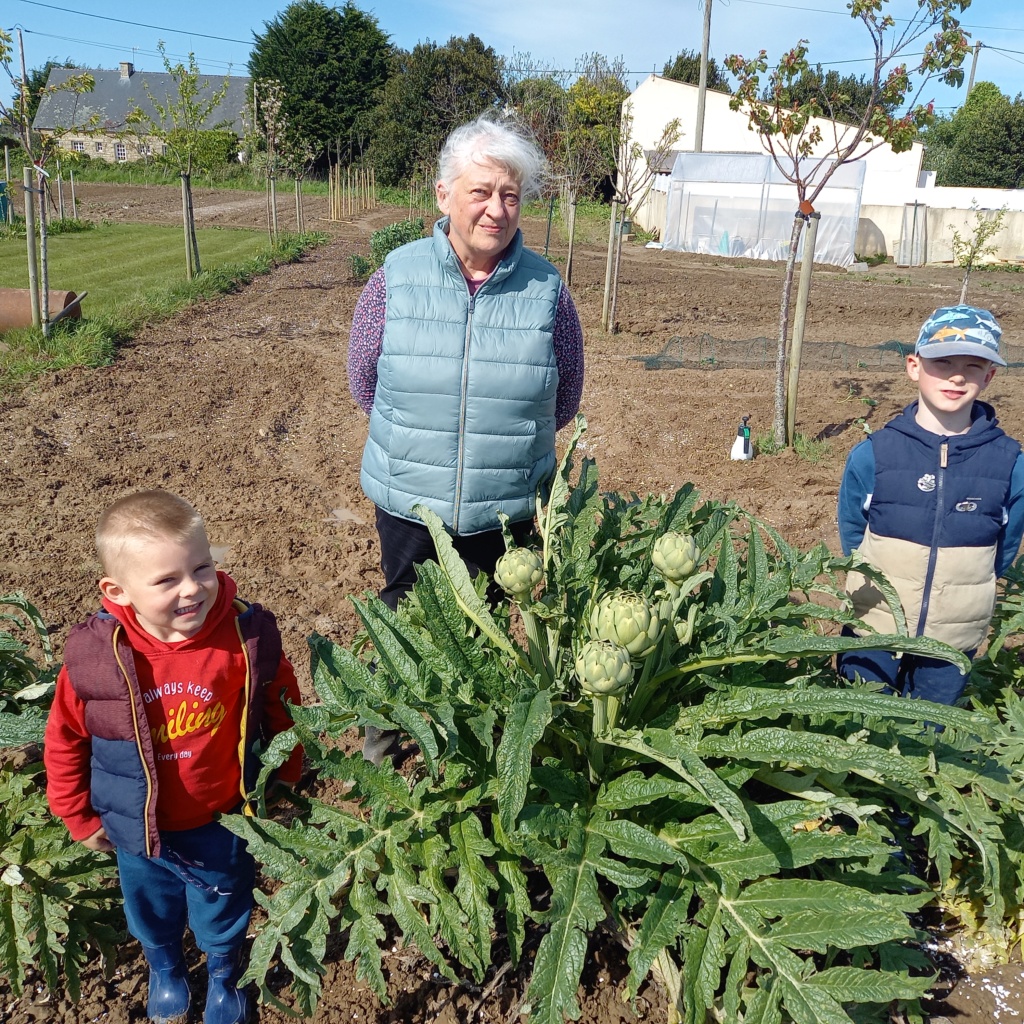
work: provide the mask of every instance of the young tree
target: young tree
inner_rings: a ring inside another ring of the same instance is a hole
[[[56,68],[61,69],[72,70],[76,68],[75,63],[69,57],[61,61],[49,59],[42,66],[30,69],[27,73],[25,94],[26,100],[25,119],[31,124],[38,109],[41,98],[46,92],[51,70]]]
[[[15,89],[14,99],[8,104],[0,99],[0,125],[4,134],[15,138],[31,164],[35,167],[34,188],[38,197],[39,229],[38,270],[34,222],[27,224],[31,229],[27,234],[29,280],[34,326],[41,326],[45,335],[49,329],[49,292],[47,236],[47,174],[45,167],[58,147],[61,138],[73,129],[76,133],[89,133],[100,128],[98,114],[78,118],[78,101],[82,95],[92,90],[95,84],[92,76],[86,73],[66,76],[58,85],[48,85],[48,77],[40,82],[41,71],[35,71],[30,75],[16,75],[11,66],[14,56],[13,36],[0,28],[0,64]],[[43,136],[32,130],[32,121],[41,98],[47,94],[60,96],[70,100],[63,125]],[[30,212],[28,201],[26,207],[26,222],[33,222]],[[29,187],[29,179],[24,184]]]
[[[577,203],[582,196],[598,194],[604,184],[609,184],[613,195],[620,140],[622,105],[628,95],[625,79],[625,67],[621,60],[610,61],[601,54],[584,54],[576,63],[577,78],[567,91],[564,128],[560,134],[556,166],[562,178],[568,216],[569,245],[566,269],[566,282],[571,285]],[[615,220],[615,207],[613,203],[611,219]]]
[[[264,23],[265,32],[256,35],[248,66],[251,78],[280,82],[284,90],[282,112],[295,131],[318,147],[318,156],[339,144],[350,145],[352,137],[376,105],[387,77],[392,47],[373,16],[360,11],[349,1],[339,9],[314,0],[295,0],[271,21]]]
[[[778,445],[792,444],[792,424],[786,424],[786,368],[790,305],[795,265],[802,228],[813,211],[813,203],[838,167],[885,144],[898,153],[911,147],[919,130],[933,119],[932,103],[920,103],[921,91],[933,76],[949,84],[962,83],[961,65],[969,45],[955,15],[968,7],[971,0],[918,0],[911,18],[898,23],[888,11],[889,0],[850,0],[851,17],[866,28],[873,51],[873,68],[868,78],[872,86],[859,119],[850,124],[822,121],[826,107],[817,96],[800,99],[795,86],[809,69],[806,40],[801,40],[770,69],[765,50],[751,61],[734,54],[725,63],[739,83],[731,101],[732,109],[742,109],[781,173],[795,185],[799,207],[795,216],[782,290],[775,384],[774,433]],[[913,53],[916,63],[909,68],[903,59]],[[933,33],[920,50],[922,38]],[[891,112],[905,110],[901,116]]]
[[[656,170],[681,136],[680,122],[675,118],[666,124],[658,141],[650,153],[646,153],[639,142],[627,143],[632,136],[632,105],[627,103],[623,109],[616,175],[616,193],[612,202],[612,208],[608,265],[610,272],[606,277],[602,324],[606,331],[616,333],[615,314],[622,245],[623,223],[629,213],[644,201],[651,188]]]
[[[252,82],[252,107],[253,135],[263,150],[258,159],[262,164],[266,184],[268,233],[272,244],[278,240],[278,222],[276,192],[276,179],[281,166],[280,148],[288,122],[283,110],[284,90],[279,82],[272,80],[257,80]]]
[[[164,41],[159,41],[158,48],[166,71],[174,83],[175,94],[168,93],[161,103],[146,86],[146,91],[156,115],[152,116],[136,106],[127,114],[126,123],[133,127],[143,126],[148,134],[162,141],[178,167],[181,180],[187,278],[191,279],[201,272],[200,258],[195,228],[191,183],[192,173],[204,154],[206,137],[211,132],[226,127],[227,122],[210,123],[211,116],[224,99],[229,86],[226,76],[219,88],[212,88],[208,79],[202,78],[193,53],[189,52],[187,65],[180,63],[172,65],[166,53]]]
[[[990,242],[1002,229],[1005,216],[1008,210],[1006,204],[995,212],[979,209],[977,202],[972,202],[971,211],[974,215],[973,231],[963,236],[953,224],[948,225],[953,230],[952,249],[954,260],[964,272],[959,300],[960,305],[966,302],[970,275],[977,264],[987,256],[996,253],[998,246]]]

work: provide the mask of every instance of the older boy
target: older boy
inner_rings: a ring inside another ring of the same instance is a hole
[[[104,609],[71,631],[46,731],[44,751],[50,807],[65,821],[73,838],[94,850],[116,850],[128,928],[140,942],[150,967],[147,1014],[156,1023],[185,1020],[192,1000],[181,946],[187,921],[206,956],[209,979],[204,1024],[242,1024],[250,1010],[244,991],[237,988],[241,951],[251,912],[255,867],[244,843],[215,820],[219,814],[240,810],[259,770],[258,749],[292,724],[284,702],[300,703],[299,689],[271,613],[236,599],[235,581],[215,568],[202,518],[186,500],[158,489],[130,495],[112,504],[100,518],[95,539],[104,576],[98,581]],[[298,748],[278,772],[281,783],[295,783],[302,765]]]
[[[907,374],[918,386],[919,398],[849,454],[839,493],[839,530],[844,554],[856,549],[894,584],[904,609],[910,634],[942,640],[972,657],[986,635],[994,607],[997,581],[1014,561],[1024,532],[1024,459],[1019,444],[999,429],[993,407],[977,399],[1005,361],[998,350],[1002,330],[991,312],[965,305],[937,309],[922,326],[913,354],[906,357]],[[936,659],[874,650],[841,654],[837,664],[844,677],[880,681],[892,692],[948,705],[958,702],[967,681],[955,665]],[[895,633],[894,618],[881,592],[860,573],[850,572],[846,585],[857,616],[880,633]]]

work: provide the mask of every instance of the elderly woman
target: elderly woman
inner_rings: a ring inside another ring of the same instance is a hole
[[[576,416],[583,386],[583,340],[577,312],[554,266],[524,246],[519,224],[522,198],[538,191],[546,161],[537,146],[517,130],[484,116],[453,131],[441,150],[436,195],[441,214],[430,237],[395,249],[367,283],[354,313],[348,359],[349,385],[354,398],[370,417],[369,435],[362,459],[361,484],[375,505],[385,585],[379,595],[392,609],[415,583],[415,564],[437,557],[429,531],[410,511],[418,503],[439,514],[471,572],[491,572],[504,549],[498,514],[507,513],[518,542],[531,531],[537,490],[555,466],[555,432]]]

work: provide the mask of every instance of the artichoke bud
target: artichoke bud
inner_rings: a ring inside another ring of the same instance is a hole
[[[625,648],[634,660],[641,660],[654,650],[665,627],[665,620],[660,616],[658,606],[650,604],[641,594],[624,591],[613,591],[600,599],[592,609],[590,621],[590,631],[593,639],[607,641]]]
[[[668,582],[679,583],[691,576],[697,566],[698,552],[694,538],[690,535],[670,530],[657,539],[652,550],[651,560],[653,565]]]
[[[537,585],[542,581],[544,575],[542,559],[535,551],[525,548],[513,548],[505,552],[497,562],[494,573],[494,579],[504,591],[520,601],[529,596]]]
[[[583,645],[575,662],[575,668],[583,692],[593,695],[609,696],[619,693],[633,680],[633,670],[629,653],[622,647],[604,640],[592,640]]]

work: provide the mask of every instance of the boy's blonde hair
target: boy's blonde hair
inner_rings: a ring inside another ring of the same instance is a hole
[[[164,490],[154,489],[128,495],[114,502],[101,514],[96,531],[96,549],[104,573],[110,575],[121,564],[127,549],[135,542],[142,540],[167,539],[182,542],[189,540],[199,531],[205,532],[205,525],[198,511],[185,499]]]

